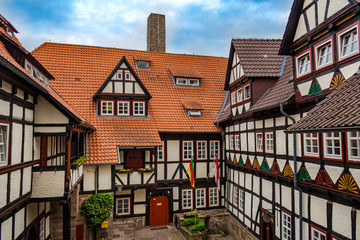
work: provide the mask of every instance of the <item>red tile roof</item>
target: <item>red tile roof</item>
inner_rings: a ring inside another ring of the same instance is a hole
[[[194,110],[202,110],[204,109],[202,105],[197,102],[193,101],[184,101],[182,102],[183,106],[187,109]]]
[[[175,65],[169,66],[169,69],[172,75],[176,77],[196,78],[203,78],[203,75],[199,73],[199,71],[191,66],[191,63],[186,64],[188,65],[178,66],[173,66]],[[205,67],[207,66],[202,66]]]
[[[294,94],[294,84],[292,80],[293,78],[293,69],[292,60],[291,56],[287,56],[285,61],[282,75],[269,90],[265,93],[263,97],[248,110],[247,113],[260,111],[272,108],[279,107],[279,103],[288,101],[290,97]]]
[[[152,59],[148,56],[140,55],[137,55],[133,56],[134,60],[137,61],[145,61],[150,62],[151,60]]]
[[[351,77],[338,87],[330,94],[326,96],[326,98],[319,103],[301,119],[295,124],[288,128],[288,130],[297,131],[339,128],[360,126],[360,74]]]
[[[106,163],[117,162],[116,146],[150,146],[161,145],[160,138],[158,132],[220,132],[219,128],[213,123],[222,104],[224,93],[223,88],[227,63],[227,58],[151,52],[99,47],[48,43],[44,43],[32,53],[48,69],[52,72],[56,79],[50,83],[73,108],[87,119],[98,129],[90,134],[88,163]],[[152,97],[149,103],[149,118],[95,118],[95,104],[90,98],[94,95],[124,55]],[[197,74],[203,77],[200,87],[178,87],[174,84],[168,69],[195,69]],[[204,108],[201,118],[191,118],[187,117],[183,107],[183,102],[196,102]],[[140,70],[136,68],[134,56],[145,56],[151,58],[151,70]],[[75,81],[75,78],[80,78],[80,81]]]
[[[247,77],[278,77],[282,64],[283,56],[278,55],[279,48],[281,43],[281,39],[233,39],[232,43],[239,58],[240,64],[242,65],[244,72]]]

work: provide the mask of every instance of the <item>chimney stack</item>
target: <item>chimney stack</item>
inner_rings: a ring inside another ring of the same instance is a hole
[[[151,13],[148,18],[147,21],[147,51],[164,52],[166,51],[165,38],[165,15],[159,14]]]

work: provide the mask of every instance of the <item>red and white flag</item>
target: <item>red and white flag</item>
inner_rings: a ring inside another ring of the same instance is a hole
[[[219,191],[220,191],[220,174],[219,169],[218,156],[216,156],[215,163],[213,166],[213,169],[215,178],[215,182]]]

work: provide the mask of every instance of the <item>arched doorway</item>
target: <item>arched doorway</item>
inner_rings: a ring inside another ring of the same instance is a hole
[[[263,210],[262,209],[261,216],[261,240],[273,240],[275,239],[274,224],[274,216],[271,214]]]
[[[150,227],[155,227],[168,225],[169,223],[169,199],[166,193],[164,192],[157,192],[150,198],[149,215],[149,223]]]

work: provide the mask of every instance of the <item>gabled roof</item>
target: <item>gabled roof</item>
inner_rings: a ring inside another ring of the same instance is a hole
[[[190,66],[170,66],[169,69],[172,75],[176,77],[180,77],[195,78],[203,78],[203,75],[199,73],[196,69]],[[190,62],[189,65],[191,64]]]
[[[56,80],[50,82],[51,86],[82,115],[83,115],[98,129],[90,134],[89,148],[90,152],[88,159],[89,163],[117,163],[116,146],[152,146],[161,145],[159,132],[200,133],[220,133],[220,130],[213,122],[222,103],[225,93],[222,89],[226,68],[227,58],[190,55],[152,52],[100,47],[62,44],[45,43],[33,52],[34,56],[46,66],[55,76]],[[94,102],[89,99],[95,94],[112,71],[118,62],[119,56],[124,56],[153,98],[149,102],[149,117],[141,118],[96,118]],[[201,87],[174,86],[169,70],[173,68],[186,68],[190,66],[203,76]],[[204,109],[201,118],[190,118],[186,115],[182,102],[192,102],[200,104]],[[151,60],[151,70],[142,70],[136,68],[134,56],[148,56]]]
[[[294,94],[294,87],[293,78],[293,69],[292,58],[289,56],[284,57],[283,67],[282,71],[281,76],[269,90],[264,94],[262,98],[260,98],[258,102],[253,105],[246,113],[257,112],[264,110],[269,109],[276,107],[279,107],[280,103],[288,101]]]
[[[62,109],[67,115],[71,117],[79,123],[89,128],[93,128],[93,126],[87,122],[85,118],[84,118],[79,114],[62,98],[54,91],[51,87],[44,84],[30,74],[20,65],[16,61],[7,50],[4,44],[0,40],[0,64],[5,64],[6,67],[13,71],[23,79],[40,91],[44,96],[51,100],[53,104]]]
[[[336,128],[360,128],[360,75],[358,74],[351,77],[338,87],[330,94],[326,96],[326,98],[319,103],[301,119],[295,124],[289,127],[288,130],[300,132],[304,131],[330,130]]]
[[[141,88],[148,97],[151,98],[151,96],[150,94],[137,75],[132,68],[129,63],[126,59],[125,56],[123,56],[119,63],[116,66],[104,82],[98,90],[93,97],[94,99],[102,92],[109,82],[114,74],[115,74],[122,64],[125,64],[128,69],[138,83]]]
[[[229,58],[227,72],[225,88],[226,90],[229,85],[229,81],[232,64],[235,51],[246,77],[278,77],[282,65],[283,57],[278,55],[278,51],[281,43],[281,39],[232,39]]]

